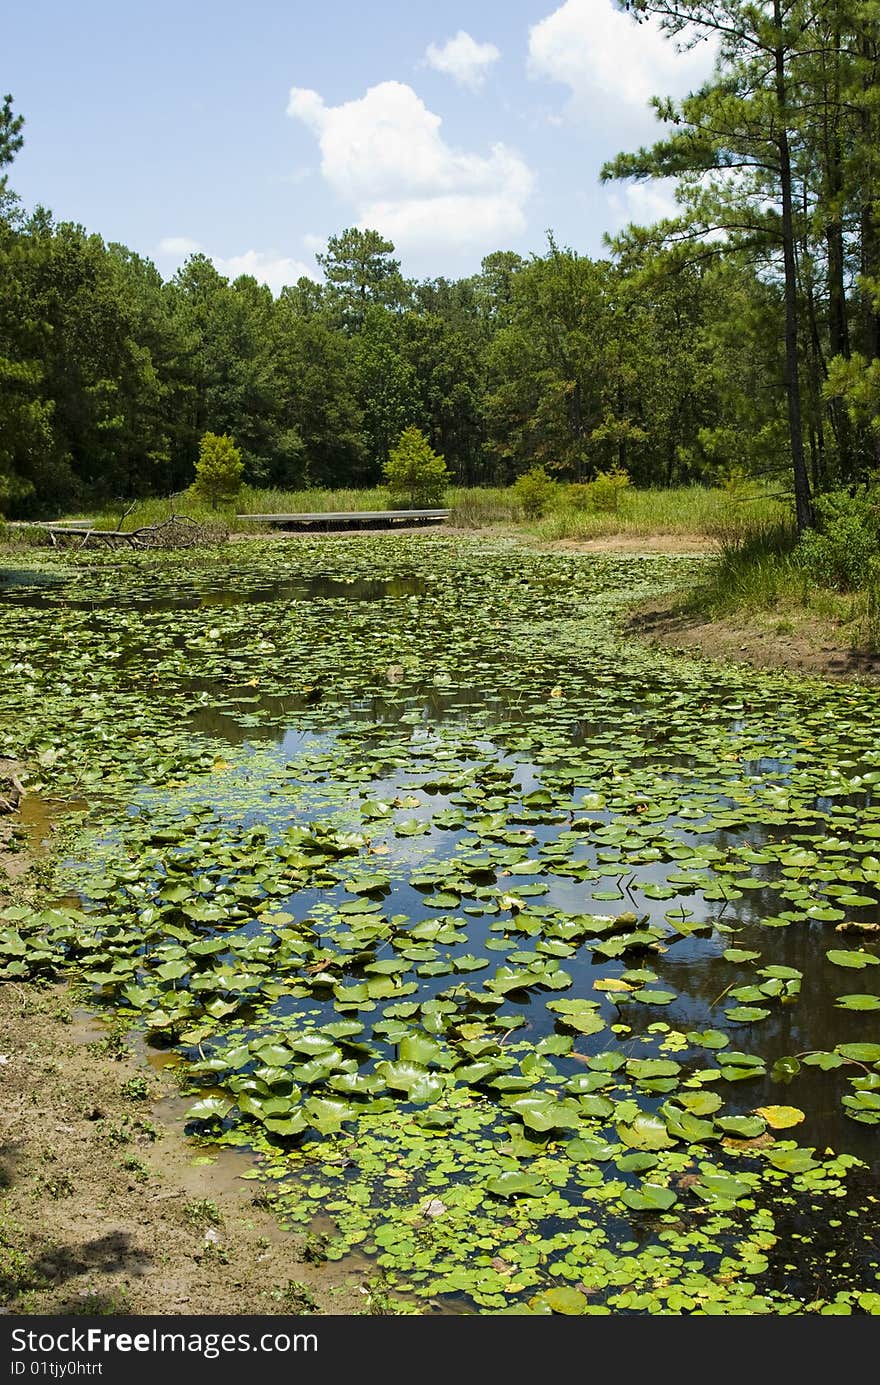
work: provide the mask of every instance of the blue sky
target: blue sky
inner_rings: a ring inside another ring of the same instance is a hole
[[[303,272],[317,277],[314,253],[348,225],[374,226],[394,241],[405,272],[417,277],[470,274],[494,248],[543,253],[548,227],[560,242],[590,255],[602,252],[602,233],[631,221],[651,221],[669,206],[670,191],[660,186],[600,188],[597,175],[604,158],[653,138],[658,129],[646,100],[650,94],[682,94],[701,82],[712,64],[706,47],[682,55],[650,25],[636,26],[607,0],[486,0],[478,6],[450,0],[301,3],[297,0],[153,0],[148,7],[101,0],[31,0],[5,16],[0,85],[26,119],[25,144],[9,180],[29,208],[37,203],[150,257],[169,275],[191,249],[203,249],[225,273],[253,272],[276,290]]]

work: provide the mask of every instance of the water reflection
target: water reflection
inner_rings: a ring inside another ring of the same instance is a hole
[[[0,594],[13,596],[17,604],[42,609],[62,605],[78,611],[107,608],[156,613],[257,605],[284,602],[369,602],[420,597],[427,591],[426,579],[410,574],[387,579],[343,578],[327,575],[281,579],[254,585],[252,572],[244,570],[238,583],[235,572],[226,570],[222,581],[214,581],[207,574],[203,585],[197,585],[191,573],[172,584],[165,577],[138,589],[138,584],[127,579],[123,591],[97,581],[103,574],[90,571],[64,575],[28,570],[0,572]]]

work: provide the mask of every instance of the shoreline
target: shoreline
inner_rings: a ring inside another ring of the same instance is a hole
[[[633,607],[625,621],[625,631],[649,646],[677,653],[739,663],[760,670],[780,670],[802,675],[824,677],[835,681],[874,680],[880,678],[880,653],[859,650],[834,640],[834,629],[826,627],[807,633],[791,618],[778,613],[767,613],[741,622],[733,619],[717,620],[680,610],[678,592]]]
[[[89,1007],[73,982],[7,979],[0,989],[0,1312],[17,1315],[126,1314],[358,1314],[370,1311],[369,1280],[379,1269],[365,1261],[332,1262],[313,1258],[308,1235],[285,1231],[274,1217],[262,1183],[245,1179],[254,1162],[245,1151],[202,1146],[185,1135],[182,1114],[192,1102],[180,1094],[172,1065],[160,1051],[147,1049],[127,1027]],[[30,814],[0,816],[0,904],[45,902],[38,873],[51,854],[52,806],[32,795]],[[15,762],[3,760],[4,774]]]

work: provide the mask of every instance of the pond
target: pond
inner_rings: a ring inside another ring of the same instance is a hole
[[[700,559],[554,554],[431,534],[243,543],[227,554],[83,555],[61,583],[0,604],[1,711],[5,737],[40,767],[43,793],[90,804],[59,871],[56,909],[7,908],[0,919],[3,975],[72,975],[185,1066],[193,1136],[250,1150],[282,1224],[318,1228],[326,1256],[359,1251],[420,1311],[598,1314],[874,1313],[880,1310],[876,1185],[880,1115],[880,690],[753,672],[645,649],[624,633],[627,604],[696,577]]]

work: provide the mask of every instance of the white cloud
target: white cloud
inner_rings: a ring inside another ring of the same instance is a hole
[[[300,277],[318,278],[316,270],[299,260],[279,255],[272,251],[266,252],[250,249],[238,255],[227,257],[212,255],[200,242],[185,236],[164,237],[159,244],[159,255],[174,269],[190,255],[199,252],[208,255],[218,272],[232,280],[242,275],[250,275],[262,283],[267,284],[275,296],[286,286],[295,284]]]
[[[191,254],[198,252],[201,248],[199,242],[186,236],[173,236],[163,238],[159,244],[159,253],[163,256],[182,260]]]
[[[637,24],[609,0],[566,0],[562,5],[529,30],[529,76],[557,81],[569,87],[572,96],[570,114],[576,118],[599,116],[610,123],[622,108],[644,112],[652,95],[682,96],[702,83],[711,71],[715,47],[705,42],[688,51],[678,53],[675,43],[651,20]]]
[[[286,113],[304,123],[319,140],[322,175],[337,195],[353,207],[359,224],[387,234],[402,251],[417,252],[452,243],[461,250],[492,249],[503,238],[521,233],[525,226],[524,207],[533,186],[532,173],[519,154],[500,143],[492,146],[487,156],[459,151],[447,144],[440,133],[441,118],[428,109],[410,86],[391,80],[368,89],[363,97],[329,108],[317,92],[293,87]]]
[[[317,278],[316,271],[300,261],[289,257],[279,256],[271,252],[248,250],[242,254],[226,258],[214,256],[213,261],[218,271],[231,279],[250,274],[260,282],[268,285],[276,296],[284,286],[295,284],[300,277]]]
[[[675,217],[682,211],[674,197],[675,183],[674,179],[659,179],[654,181],[630,183],[622,186],[620,190],[608,193],[608,205],[618,229],[631,223],[644,226],[649,226],[661,220]]]
[[[500,57],[500,50],[491,43],[479,43],[466,31],[460,30],[441,47],[431,42],[424,57],[427,65],[440,72],[451,77],[458,83],[473,90],[478,90],[483,84],[490,68]]]

